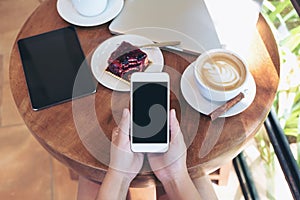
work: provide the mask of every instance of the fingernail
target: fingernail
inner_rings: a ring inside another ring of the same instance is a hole
[[[123,109],[123,114],[122,115],[123,117],[127,117],[127,115],[128,113],[126,108]]]
[[[176,112],[175,109],[171,109],[172,115],[176,116]]]

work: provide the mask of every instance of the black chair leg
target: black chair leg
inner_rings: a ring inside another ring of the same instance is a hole
[[[249,169],[244,157],[243,152],[241,152],[237,157],[233,159],[233,165],[238,178],[243,195],[245,199],[246,200],[250,199],[257,200],[259,199],[258,193],[254,183],[252,177],[250,169]]]

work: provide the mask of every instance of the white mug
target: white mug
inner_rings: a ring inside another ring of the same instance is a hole
[[[203,96],[209,100],[216,101],[226,101],[233,98],[241,92],[245,91],[248,87],[250,74],[246,62],[238,55],[234,52],[224,49],[212,49],[208,51],[201,54],[197,59],[195,63],[194,70],[194,76],[195,80],[200,92]]]
[[[98,15],[100,14],[105,10],[107,6],[108,0],[72,0],[72,3],[74,7],[77,11],[79,13],[82,15],[87,16],[89,17]]]

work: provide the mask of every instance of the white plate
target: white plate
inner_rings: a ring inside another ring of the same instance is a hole
[[[124,4],[124,0],[109,0],[108,3],[107,8],[100,14],[96,16],[91,17],[87,17],[79,14],[75,9],[72,4],[71,0],[58,0],[57,3],[57,10],[60,16],[66,21],[72,24],[80,26],[85,26],[87,27],[100,25],[105,23],[111,20],[117,16],[119,14],[122,9]]]
[[[100,44],[94,52],[91,61],[91,66],[92,72],[95,77],[99,83],[110,89],[118,91],[130,91],[130,85],[127,83],[112,76],[105,72],[105,70],[108,65],[108,60],[112,52],[116,50],[119,45],[124,41],[126,41],[132,44],[137,46],[145,44],[154,43],[149,39],[141,36],[135,35],[118,35],[120,36],[115,36],[107,40]],[[161,72],[164,66],[164,62],[163,55],[160,49],[156,47],[149,48],[142,48],[141,50],[145,52],[148,56],[148,58],[152,63],[146,68],[145,72]]]
[[[199,91],[195,81],[193,73],[194,63],[191,63],[186,69],[183,74],[181,80],[181,90],[184,97],[189,104],[197,111],[207,115],[220,106],[226,102],[217,102],[209,100],[202,96]],[[248,81],[248,89],[243,99],[226,112],[219,117],[227,117],[235,115],[240,113],[249,107],[253,101],[255,97],[256,91],[256,85],[253,76],[251,75]]]

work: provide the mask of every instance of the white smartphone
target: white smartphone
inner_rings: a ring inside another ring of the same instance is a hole
[[[157,153],[166,152],[169,147],[169,120],[170,94],[169,90],[170,86],[170,79],[168,74],[164,72],[156,73],[137,72],[132,74],[131,79],[131,102],[130,100],[131,118],[130,132],[131,140],[131,150],[134,152],[148,152]]]

